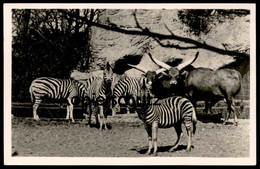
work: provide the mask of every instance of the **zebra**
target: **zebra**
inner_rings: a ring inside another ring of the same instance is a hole
[[[113,93],[114,100],[116,104],[114,105],[112,110],[112,114],[115,115],[115,113],[119,111],[119,103],[118,105],[119,100],[118,100],[120,96],[125,96],[136,97],[141,90],[142,82],[144,79],[149,86],[150,87],[152,86],[152,82],[157,74],[162,73],[164,74],[165,69],[161,69],[154,71],[150,71],[140,66],[138,66],[129,64],[127,65],[141,71],[142,72],[144,76],[140,77],[125,77],[122,79],[118,81],[114,88]],[[129,115],[129,107],[127,107],[127,112]]]
[[[119,104],[119,100],[120,96],[130,96],[129,99],[132,95],[132,97],[136,97],[141,90],[142,82],[145,77],[125,77],[121,79],[120,79],[115,86],[113,90],[113,97],[116,104],[114,105],[113,106],[112,110],[112,114],[115,115],[115,113],[119,111],[120,107]],[[129,114],[130,113],[129,108],[128,106],[127,109],[127,114]]]
[[[174,145],[169,151],[172,152],[177,148],[181,138],[183,135],[181,124],[184,123],[187,131],[188,136],[188,140],[186,152],[191,150],[191,132],[193,129],[193,134],[195,134],[196,128],[197,119],[196,115],[195,110],[192,103],[186,98],[178,96],[174,96],[163,99],[157,101],[157,103],[147,104],[146,98],[150,91],[147,84],[143,80],[143,85],[141,89],[141,105],[137,109],[138,117],[144,122],[145,128],[148,134],[148,142],[149,148],[146,154],[152,154],[151,150],[154,145],[154,152],[153,150],[154,155],[157,155],[157,138],[158,128],[167,128],[174,127],[176,131],[177,135],[177,140]]]
[[[37,109],[44,97],[47,97],[55,99],[67,99],[67,112],[66,119],[69,120],[71,119],[72,122],[76,122],[75,121],[73,117],[73,103],[77,97],[83,98],[86,97],[86,91],[87,93],[86,87],[85,85],[81,83],[71,79],[63,79],[48,77],[41,77],[34,80],[33,80],[29,89],[30,94],[32,103],[33,113],[33,119],[37,121],[40,120],[40,119],[37,113]]]
[[[96,115],[95,113],[96,119],[96,123],[99,123],[99,128],[101,131],[104,123],[104,129],[107,130],[107,123],[106,125],[107,117],[107,110],[110,105],[110,99],[112,95],[112,89],[113,75],[113,71],[109,63],[107,61],[107,65],[105,71],[104,69],[103,77],[92,77],[86,80],[86,83],[88,87],[87,90],[87,96],[90,100],[88,107],[89,107],[89,121],[88,123],[90,127],[91,123],[92,109],[92,104],[90,103],[94,103],[94,106],[98,108],[98,111]]]

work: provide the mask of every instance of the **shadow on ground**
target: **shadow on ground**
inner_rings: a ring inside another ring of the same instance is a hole
[[[149,147],[143,148],[139,148],[135,147],[130,150],[135,151],[136,151],[140,154],[145,154],[147,152],[148,148]],[[158,151],[156,152],[169,152],[169,150],[173,147],[169,145],[170,146],[162,146],[158,147]],[[185,145],[179,145],[175,150],[175,152],[178,151],[186,150],[187,146]],[[191,147],[192,148],[194,148],[193,144]]]
[[[205,123],[213,123],[211,122],[216,123],[223,123],[222,119],[221,121],[222,115],[223,114],[219,113],[217,114],[197,114],[197,119],[202,122]]]

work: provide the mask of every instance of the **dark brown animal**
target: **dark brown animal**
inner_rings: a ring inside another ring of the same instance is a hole
[[[168,79],[164,79],[158,83],[162,85],[156,90],[162,90],[161,88],[168,89],[176,88],[174,89],[182,93],[176,95],[186,95],[193,103],[196,108],[196,101],[205,100],[205,110],[208,111],[208,102],[210,102],[209,108],[217,103],[217,102],[225,98],[228,108],[228,112],[224,118],[224,124],[226,124],[228,120],[230,113],[234,113],[234,121],[237,126],[237,116],[234,103],[234,97],[237,95],[241,88],[242,78],[241,74],[237,71],[233,69],[224,69],[214,70],[207,68],[195,68],[190,71],[182,71],[176,67],[172,67],[168,65],[167,66],[162,62],[154,58],[150,55],[151,59],[157,64],[167,70],[169,77]],[[174,87],[170,84],[176,85]]]

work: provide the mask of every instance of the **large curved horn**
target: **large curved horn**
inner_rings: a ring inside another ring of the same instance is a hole
[[[194,55],[196,56],[192,58],[185,62],[178,65],[177,68],[179,70],[180,70],[189,65],[193,63],[197,58],[199,54],[199,52],[198,52]]]
[[[157,74],[162,73],[166,75],[168,75],[164,72],[167,71],[165,68],[160,68],[162,69],[159,69],[155,71],[156,73]]]
[[[167,70],[168,70],[172,67],[163,62],[155,58],[154,59],[150,53],[148,53],[148,54],[153,62],[162,67],[166,69]]]
[[[132,67],[141,71],[144,73],[147,73],[148,71],[148,69],[141,67],[142,66],[128,64],[128,66]]]

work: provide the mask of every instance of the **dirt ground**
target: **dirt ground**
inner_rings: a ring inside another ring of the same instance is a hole
[[[53,157],[144,157],[149,155],[143,154],[148,150],[147,135],[142,122],[138,119],[137,114],[117,114],[115,117],[109,116],[108,121],[109,130],[100,131],[95,126],[89,127],[86,120],[76,119],[76,124],[62,120],[47,118],[42,118],[39,122],[31,120],[33,118],[17,117],[12,118],[12,148],[13,156],[24,156]],[[233,119],[230,119],[231,124],[225,125],[217,122],[204,122],[198,121],[196,134],[192,137],[192,148],[191,152],[186,152],[187,136],[186,131],[183,126],[184,135],[176,152],[167,152],[174,143],[176,139],[176,133],[174,128],[164,129],[159,129],[158,140],[158,156],[161,157],[249,157],[249,130],[250,126],[249,119],[239,119],[238,127],[232,124]]]

